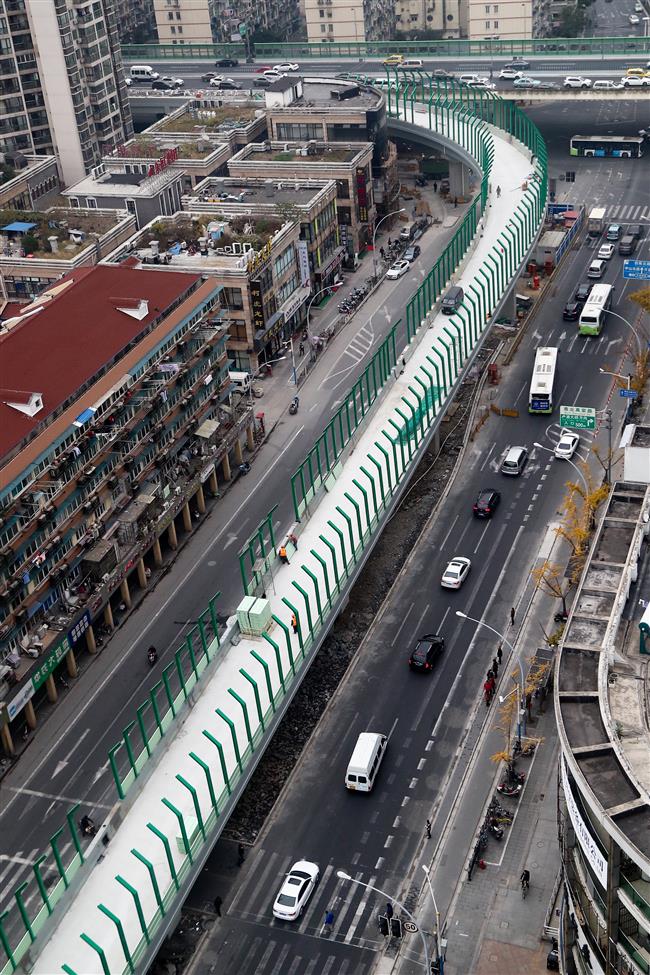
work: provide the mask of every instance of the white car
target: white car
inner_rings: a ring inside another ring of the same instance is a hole
[[[132,79],[130,78],[126,78],[124,79],[126,87],[131,87],[132,85]]]
[[[273,65],[273,70],[277,71],[281,73],[290,72],[294,72],[299,70],[299,63],[286,62]]]
[[[223,83],[228,84],[234,84],[234,80],[231,78],[227,78],[223,76],[214,76],[209,82],[209,86],[217,87]]]
[[[459,589],[462,585],[470,570],[471,566],[471,562],[468,558],[462,557],[455,557],[450,561],[441,578],[441,586],[445,588],[454,589]]]
[[[628,20],[630,25],[636,25],[640,23],[640,19],[636,14],[633,14],[629,15]]]
[[[515,88],[536,88],[541,86],[541,81],[535,78],[527,76],[521,76],[512,83]]]
[[[184,81],[182,78],[176,77],[167,76],[163,76],[161,80],[176,87],[184,87]]]
[[[624,86],[620,83],[615,82],[608,80],[604,80],[600,79],[595,81],[592,86],[592,90],[621,90]]]
[[[518,78],[522,76],[522,71],[512,66],[508,67],[504,67],[499,74],[499,78],[505,80],[513,80]]]
[[[592,84],[592,80],[582,76],[566,76],[562,85],[567,88],[590,88]]]
[[[496,84],[486,79],[479,79],[467,83],[467,87],[475,89],[484,90],[496,90]]]
[[[398,279],[408,272],[410,266],[408,260],[403,260],[403,259],[395,262],[388,270],[386,274],[386,278],[391,279]]]
[[[273,68],[272,69],[268,69],[263,72],[263,76],[273,81],[278,79],[284,77],[284,73],[280,72]]]
[[[563,431],[554,451],[555,458],[568,459],[572,458],[577,448],[580,441],[579,435],[572,430],[566,430]]]
[[[473,73],[471,74],[461,74],[458,78],[459,82],[466,85],[479,82],[488,82],[490,77]]]
[[[642,77],[634,76],[625,76],[621,78],[621,86],[625,88],[634,87],[646,87],[650,86],[650,75]]]
[[[597,255],[598,259],[605,260],[609,260],[613,255],[615,251],[615,245],[611,243],[605,243],[600,246]]]
[[[306,904],[312,894],[319,879],[319,866],[313,862],[301,860],[294,863],[291,869],[285,878],[273,905],[273,915],[280,920],[292,921],[298,919],[302,914]]]

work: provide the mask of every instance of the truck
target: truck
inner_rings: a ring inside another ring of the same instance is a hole
[[[592,237],[598,236],[602,233],[605,219],[605,208],[598,207],[591,210],[589,214],[587,230],[588,235]]]

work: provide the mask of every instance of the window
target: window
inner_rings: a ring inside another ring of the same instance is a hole
[[[328,30],[329,32],[333,32],[333,24],[329,24],[328,26]]]
[[[125,202],[126,208],[128,212],[135,215],[136,213],[136,205],[134,199],[126,199]]]
[[[490,13],[490,6],[489,4],[485,6],[485,13],[488,14]]]
[[[322,10],[320,10],[319,13],[320,18],[323,19],[324,19],[324,11]]]
[[[178,26],[178,28],[177,29],[179,34],[183,33],[183,29],[182,26]]]
[[[493,7],[493,13],[498,13],[498,4],[494,4]]]
[[[490,29],[491,24],[489,20],[486,20],[485,23],[485,29]]]
[[[175,34],[176,32],[176,27],[172,25],[170,29],[172,34]]]
[[[182,13],[178,12],[176,14],[176,20],[181,20],[181,14]]]
[[[326,27],[323,23],[321,26],[321,33],[325,33],[326,31]]]
[[[173,20],[174,18],[173,12],[169,12],[168,15],[168,20]]]
[[[92,209],[96,209],[97,207],[97,202],[95,198],[91,197],[87,197],[86,202],[86,204],[87,208]]]
[[[498,20],[493,21],[493,25],[494,29],[498,29],[499,28],[499,24]]]

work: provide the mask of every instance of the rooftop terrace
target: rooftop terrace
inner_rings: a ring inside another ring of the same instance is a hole
[[[326,180],[311,181],[231,178],[209,177],[196,187],[195,193],[191,199],[207,203],[223,203],[230,207],[235,204],[246,206],[268,206],[288,204],[299,206],[308,206],[327,185],[332,185]]]
[[[239,104],[231,104],[214,107],[208,111],[200,110],[190,103],[180,111],[152,126],[150,131],[170,133],[195,133],[199,134],[204,131],[208,134],[216,134],[223,129],[227,130],[241,126],[245,126],[252,121],[260,110],[258,106]]]
[[[175,149],[179,159],[184,160],[203,159],[215,152],[218,145],[214,141],[198,138],[194,141],[190,140],[182,140],[178,141],[171,138],[152,135],[148,137],[142,135],[135,138],[122,147],[119,152],[108,158],[131,159],[149,159],[158,160],[167,149]]]
[[[88,210],[61,207],[42,211],[22,211],[6,209],[0,210],[0,238],[4,238],[8,241],[3,247],[0,257],[25,256],[29,254],[37,258],[57,260],[75,257],[92,243],[87,239],[91,234],[101,237],[116,227],[126,217],[123,212],[112,210]],[[21,224],[34,225],[23,232],[13,232],[2,229],[13,224]],[[48,238],[54,236],[59,238],[58,250],[53,252]],[[71,231],[80,231],[83,236],[74,240],[70,239]]]

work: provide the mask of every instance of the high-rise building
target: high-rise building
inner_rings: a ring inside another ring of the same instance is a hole
[[[395,0],[305,0],[305,15],[309,42],[360,42],[393,39],[395,26]]]
[[[413,31],[441,31],[441,38],[454,38],[460,36],[460,0],[445,0],[441,3],[436,3],[436,0],[395,0],[396,25],[397,37],[407,36]]]
[[[64,183],[75,182],[100,161],[101,157],[132,136],[133,129],[121,57],[113,0],[49,0],[42,2],[27,0],[0,0],[0,142],[8,152],[23,151],[56,154]]]
[[[157,35],[153,0],[114,0],[115,13],[120,41],[125,44],[139,44],[157,41]]]
[[[488,38],[507,39],[540,37],[546,34],[550,26],[550,0],[499,0],[495,3],[487,3],[483,0],[470,0],[461,7],[467,19],[463,27],[467,37],[471,39],[484,39]]]
[[[258,30],[270,31],[286,40],[295,34],[301,23],[300,10],[298,0],[203,0],[202,4],[193,0],[154,0],[154,4],[157,32],[160,43],[180,45],[191,43],[211,43],[243,41],[245,36],[251,36]],[[242,24],[247,28],[244,36],[239,30]]]

